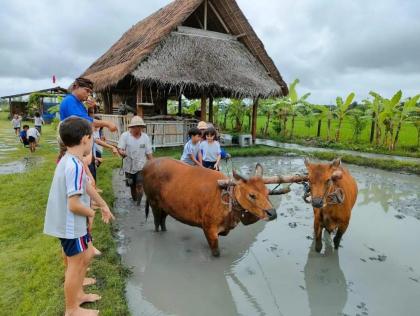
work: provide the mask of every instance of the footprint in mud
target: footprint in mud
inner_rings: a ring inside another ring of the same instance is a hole
[[[387,257],[386,255],[379,255],[376,257],[369,257],[369,260],[373,261],[377,261],[382,262],[386,261]]]
[[[296,228],[297,227],[297,223],[295,222],[292,222],[288,223],[288,226],[291,228]]]
[[[406,217],[403,215],[398,214],[394,216],[395,218],[399,219],[403,219]]]
[[[360,304],[356,306],[361,312],[361,314],[357,313],[355,314],[358,315],[368,315],[368,309],[366,303],[362,302]]]

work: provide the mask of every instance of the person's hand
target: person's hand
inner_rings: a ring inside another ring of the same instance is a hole
[[[101,206],[102,219],[104,223],[108,224],[110,221],[115,219],[114,215],[112,214],[108,206],[106,205],[102,207]]]
[[[215,163],[214,168],[217,172],[219,170],[219,166],[220,165],[216,164]]]
[[[85,102],[87,107],[90,108],[95,107],[96,105],[96,104],[95,100],[94,100],[90,98],[88,98]]]
[[[117,148],[115,147],[112,148],[112,153],[116,156],[120,156]]]
[[[118,130],[116,124],[112,122],[109,121],[108,124],[108,126],[107,126],[110,131],[112,132],[116,132]]]

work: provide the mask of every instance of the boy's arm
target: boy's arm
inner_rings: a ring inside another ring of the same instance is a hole
[[[67,198],[68,206],[69,210],[74,213],[78,215],[90,217],[92,217],[95,215],[95,211],[81,203],[80,199],[80,195],[73,195]]]
[[[102,215],[102,219],[105,223],[109,223],[109,221],[115,219],[114,215],[111,212],[107,204],[95,189],[90,183],[87,183],[86,190],[87,193],[93,201],[97,203],[100,206]]]
[[[201,153],[197,154],[199,155],[199,160],[197,160],[194,154],[189,154],[190,157],[192,161],[194,161],[195,164],[199,166],[203,166],[202,165],[200,161],[200,159]]]

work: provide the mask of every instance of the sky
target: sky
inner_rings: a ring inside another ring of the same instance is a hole
[[[262,42],[288,85],[295,79],[299,78],[298,95],[310,92],[309,102],[321,104],[333,104],[337,96],[345,97],[351,92],[356,92],[356,100],[362,100],[373,90],[388,98],[401,88],[404,98],[420,93],[420,0],[354,0],[350,1],[312,0],[236,0]],[[79,1],[45,0],[30,1],[24,0],[0,0],[0,96],[48,88],[55,85],[66,87],[108,49],[134,24],[170,2],[169,0],[100,0]],[[56,84],[51,83],[53,74],[57,79]]]

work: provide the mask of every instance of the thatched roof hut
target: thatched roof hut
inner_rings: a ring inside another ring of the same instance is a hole
[[[263,98],[286,95],[288,89],[279,72],[239,7],[235,0],[176,0],[136,24],[129,30],[103,55],[82,74],[94,82],[94,90],[103,93],[105,103],[111,108],[113,94],[126,95],[128,103],[136,103],[141,114],[149,112],[164,114],[168,97],[178,97],[182,94],[192,98],[235,97]],[[153,103],[154,107],[145,108]]]

